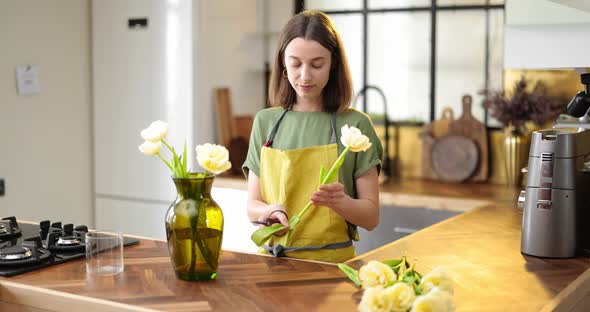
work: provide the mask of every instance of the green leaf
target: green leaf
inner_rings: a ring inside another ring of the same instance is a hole
[[[402,280],[404,282],[409,284],[413,284],[416,280],[416,278],[415,277],[411,275],[405,274]]]
[[[402,283],[402,281],[400,280],[396,280],[392,281],[385,285],[384,288],[387,288],[392,286],[398,283]]]
[[[420,272],[414,271],[416,275],[416,277],[417,277],[420,282],[423,276],[419,273]]]
[[[182,160],[182,171],[184,176],[187,177],[188,177],[187,166],[187,146],[186,141],[185,139],[183,153],[181,156]]]
[[[286,228],[281,224],[277,223],[266,227],[260,228],[253,232],[251,236],[251,240],[258,246],[260,246],[264,244],[271,236]]]
[[[402,256],[402,260],[400,264],[399,265],[399,271],[397,272],[398,276],[398,280],[402,280],[403,276],[405,276],[406,270],[407,272],[406,261],[406,257],[404,256]]]
[[[354,284],[359,287],[361,286],[361,283],[358,275],[358,271],[344,263],[339,263],[338,266]]]
[[[414,286],[414,289],[415,293],[417,296],[422,295],[423,292],[420,286]]]
[[[392,269],[397,266],[401,263],[402,259],[392,259],[390,260],[386,260],[380,261],[383,263],[391,267]]]
[[[174,175],[177,177],[183,177],[181,172],[180,171],[179,160],[177,156],[176,155],[173,157],[173,161]]]
[[[302,218],[298,215],[294,216],[289,220],[289,225],[292,230],[297,224],[298,224],[301,219]]]

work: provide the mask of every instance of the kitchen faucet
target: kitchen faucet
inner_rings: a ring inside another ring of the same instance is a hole
[[[370,85],[365,85],[356,95],[353,101],[353,107],[356,107],[356,102],[360,97],[365,95],[368,90],[374,90],[378,92],[382,98],[384,119],[384,132],[385,130],[384,139],[385,142],[384,147],[384,161],[382,165],[382,170],[385,176],[389,178],[392,174],[391,169],[391,160],[389,154],[389,130],[390,122],[388,118],[388,107],[386,97],[382,89],[376,86]],[[366,114],[366,99],[363,106],[363,110]]]

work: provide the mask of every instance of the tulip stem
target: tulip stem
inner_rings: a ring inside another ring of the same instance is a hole
[[[168,165],[170,166],[169,167],[176,177],[182,178],[183,177],[188,177],[188,174],[186,174],[186,170],[183,169],[181,161],[174,148],[168,144],[165,139],[161,139],[162,143],[170,150],[173,155],[173,163],[172,161],[173,166]],[[183,157],[187,157],[184,154]]]
[[[321,185],[325,184],[332,180],[332,179],[341,167],[346,155],[350,149],[348,146],[347,146],[337,159],[328,172],[321,183]]]
[[[163,157],[159,152],[157,155],[168,167],[172,172],[174,171],[170,163],[164,158]]]
[[[332,180],[340,168],[350,148],[347,146],[334,163],[328,172],[320,183],[320,185],[326,184]],[[303,209],[299,213],[294,219],[295,223],[289,226],[293,229],[295,225],[299,222],[301,218],[309,208],[314,204],[310,200]]]

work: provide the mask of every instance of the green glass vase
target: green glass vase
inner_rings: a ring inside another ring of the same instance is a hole
[[[208,280],[216,278],[221,252],[224,221],[221,209],[212,198],[210,191],[215,177],[202,174],[191,173],[191,178],[173,178],[177,192],[177,198],[167,211],[165,220],[168,245],[171,259],[177,277],[184,280]]]

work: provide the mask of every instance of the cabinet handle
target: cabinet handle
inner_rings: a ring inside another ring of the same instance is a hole
[[[394,232],[398,233],[411,234],[417,231],[417,229],[408,228],[402,227],[394,227]]]

